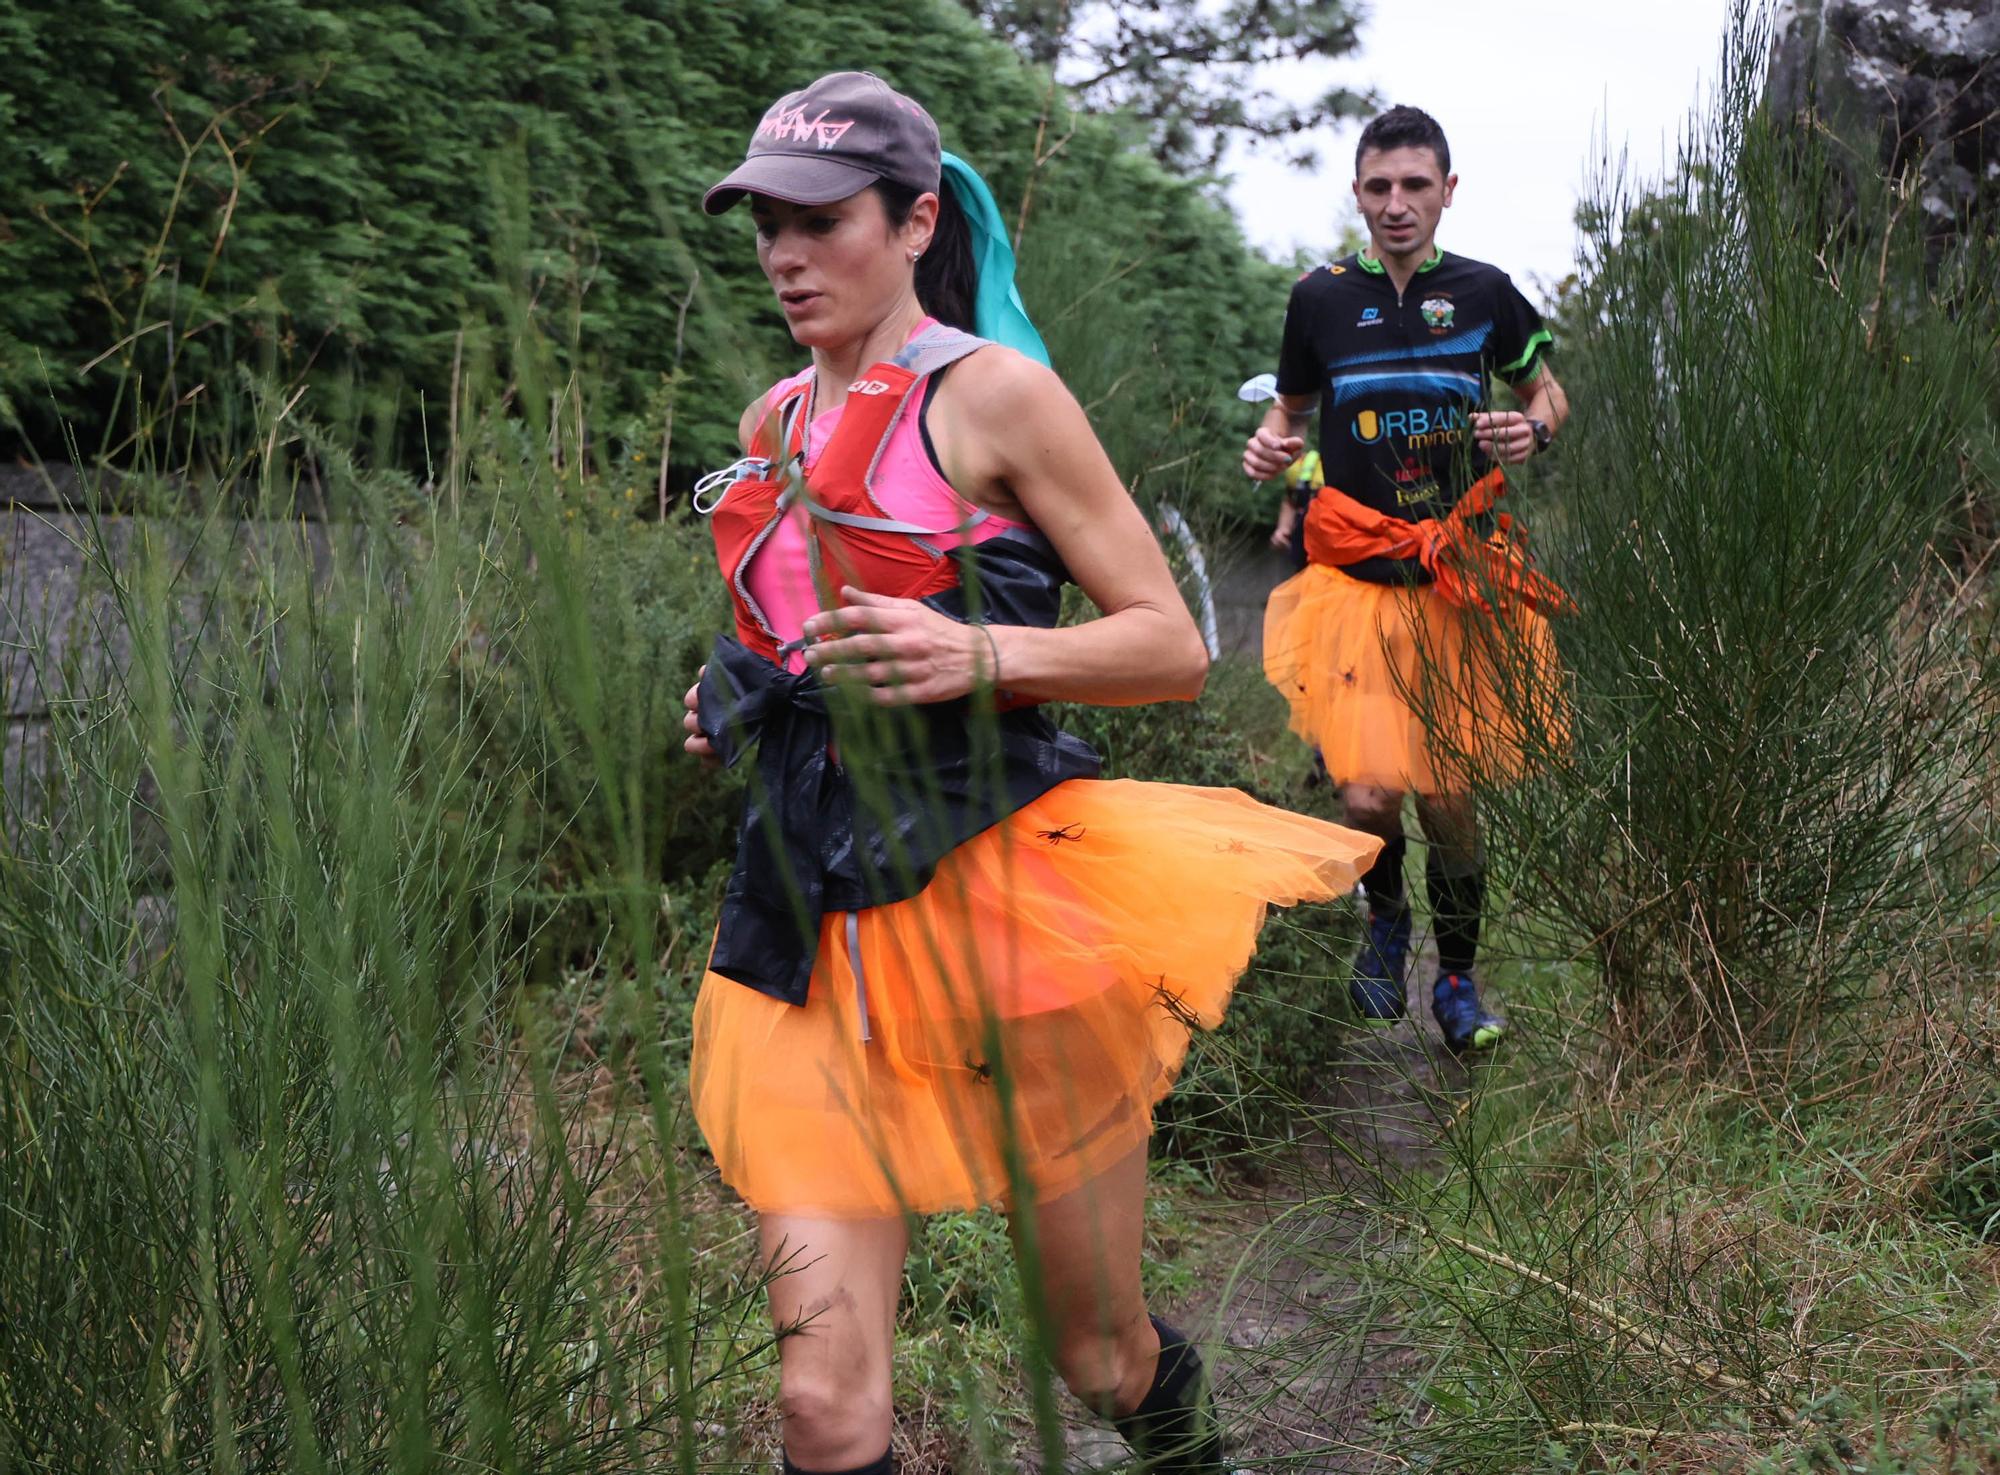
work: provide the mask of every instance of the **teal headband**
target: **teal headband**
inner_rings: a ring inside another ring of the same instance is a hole
[[[973,331],[979,336],[1010,347],[1047,366],[1050,362],[1048,352],[1028,314],[1015,282],[1016,261],[1003,219],[987,185],[969,164],[947,151],[941,155],[942,175],[950,182],[957,203],[968,224],[977,279]]]

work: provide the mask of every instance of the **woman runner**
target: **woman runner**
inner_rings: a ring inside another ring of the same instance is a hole
[[[697,1117],[725,1179],[757,1213],[779,1351],[786,1470],[881,1472],[891,1469],[891,1345],[910,1214],[1001,1203],[1038,1269],[1041,1312],[1060,1377],[1161,1471],[1219,1471],[1221,1454],[1200,1360],[1182,1335],[1148,1315],[1139,1282],[1147,1136],[1195,1028],[1215,1026],[1269,906],[1332,898],[1350,888],[1381,842],[1223,790],[1096,779],[1096,754],[1051,726],[1035,703],[1190,700],[1201,690],[1208,658],[1157,545],[1019,307],[1004,229],[978,176],[941,151],[931,117],[871,75],[846,71],[782,98],[763,116],[743,164],[706,194],[711,214],[749,196],[760,264],[811,367],[775,385],[742,415],[743,461],[707,484],[720,565],[735,598],[736,635],[721,638],[687,702],[688,751],[732,764],[755,752],[738,856],[696,1012],[692,1086]],[[1061,583],[1073,576],[1104,615],[1056,629]]]

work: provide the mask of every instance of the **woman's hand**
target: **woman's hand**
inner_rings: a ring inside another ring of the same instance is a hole
[[[682,724],[688,735],[684,742],[684,750],[703,761],[706,766],[714,767],[720,763],[711,743],[701,732],[699,721],[700,678],[705,675],[706,665],[699,670],[696,684],[690,687],[684,696],[685,711]]]
[[[991,628],[954,621],[916,600],[872,594],[850,586],[842,588],[843,607],[814,614],[804,624],[807,663],[831,683],[864,683],[870,699],[880,705],[935,703],[964,696],[997,675],[998,647]]]

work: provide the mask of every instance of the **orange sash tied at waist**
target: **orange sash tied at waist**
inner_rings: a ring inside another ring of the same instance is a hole
[[[1574,604],[1554,581],[1532,568],[1509,514],[1497,514],[1494,531],[1482,538],[1470,523],[1490,510],[1507,487],[1498,466],[1473,483],[1445,517],[1407,521],[1368,507],[1330,484],[1315,493],[1305,518],[1305,545],[1309,562],[1338,567],[1375,557],[1414,558],[1432,578],[1439,596],[1457,606],[1492,610],[1485,591],[1496,591],[1503,602],[1515,601],[1544,614],[1568,613]]]

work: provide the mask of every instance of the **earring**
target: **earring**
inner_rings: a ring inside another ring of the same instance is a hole
[[[913,264],[919,260],[922,253],[918,250],[912,249],[909,253],[909,259]]]

